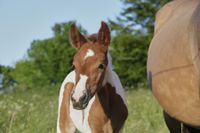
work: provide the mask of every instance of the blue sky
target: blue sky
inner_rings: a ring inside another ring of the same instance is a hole
[[[114,20],[121,10],[122,9],[122,5],[119,0],[0,0],[0,64],[14,66],[15,62],[21,59],[25,58],[27,49],[29,48],[32,41],[38,39],[44,39],[52,36],[53,34],[51,29],[54,24],[64,22],[71,20],[76,20],[80,24],[90,33],[97,32],[99,27],[102,20],[107,21],[109,17]]]

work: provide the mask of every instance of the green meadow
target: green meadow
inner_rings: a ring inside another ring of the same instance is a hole
[[[44,89],[42,90],[30,90],[22,92],[17,92],[5,94],[0,95],[0,133],[56,133],[56,125],[58,100],[58,91],[55,91],[55,89]],[[168,132],[163,120],[162,115],[162,109],[161,109],[149,90],[143,89],[137,89],[139,90],[127,91],[126,93],[128,106],[129,110],[129,114],[128,119],[124,127],[124,133],[166,133]]]
[[[0,133],[55,133],[56,131],[58,100],[58,85],[62,82],[64,78],[72,69],[72,63],[76,50],[71,47],[69,36],[72,23],[76,24],[78,29],[83,35],[90,34],[81,24],[81,20],[71,20],[67,17],[68,22],[58,22],[61,20],[55,20],[54,24],[51,28],[51,37],[45,38],[40,38],[34,37],[24,57],[17,61],[11,67],[0,63]],[[124,127],[124,133],[169,133],[165,125],[162,114],[162,110],[157,102],[152,95],[150,90],[137,87],[140,86],[146,86],[147,81],[146,76],[147,72],[146,68],[148,48],[153,35],[154,28],[155,14],[168,0],[121,0],[121,10],[119,14],[115,14],[116,18],[111,18],[108,16],[107,22],[112,30],[112,36],[110,50],[112,56],[114,68],[121,80],[123,85],[128,88],[133,86],[136,87],[126,91],[127,102],[129,111],[129,115]],[[85,16],[88,24],[97,24],[94,19],[89,17],[91,15],[85,15],[81,10],[85,11],[85,5],[95,7],[90,1],[84,1],[84,6],[77,1],[81,5],[78,9],[76,4],[73,5],[74,2],[64,1],[74,9],[70,12],[60,9],[66,5],[60,2],[48,8],[49,2],[45,4],[45,11],[38,15],[43,15],[42,19],[35,19],[33,14],[29,14],[25,7],[39,11],[38,5],[41,5],[41,1],[36,1],[35,5],[30,2],[21,3],[18,5],[24,5],[23,10],[28,16],[21,16],[21,11],[12,12],[13,6],[6,6],[1,9],[6,9],[5,14],[10,12],[20,14],[20,17],[12,17],[17,20],[10,22],[21,22],[31,24],[28,26],[15,24],[19,30],[13,30],[12,26],[9,22],[5,30],[7,34],[3,35],[8,41],[15,39],[11,36],[13,35],[20,41],[20,52],[21,50],[21,41],[27,37],[23,34],[29,36],[29,32],[40,35],[38,29],[42,29],[46,27],[38,28],[35,27],[41,22],[42,26],[47,25],[42,21],[46,20],[44,16],[50,16],[44,13],[49,9],[57,16],[61,16],[54,11],[61,11],[68,16],[67,13],[72,14],[74,19],[78,10],[81,18]],[[19,46],[14,42],[7,50],[2,50],[11,55],[19,50],[15,49],[14,45]],[[98,14],[97,9],[88,8],[92,14],[99,16],[94,18],[99,18],[100,14]],[[34,19],[34,23],[26,22],[21,18],[23,17],[27,19],[29,15]],[[111,2],[110,8],[107,2],[100,11],[104,11],[105,6],[110,10],[115,4]],[[1,94],[1,90],[8,90],[13,87],[14,92]],[[3,15],[7,18],[0,18],[6,22],[10,15]],[[1,58],[7,61],[6,55]],[[17,37],[12,31],[17,31]],[[11,33],[8,32],[11,25]],[[7,45],[7,43],[0,43],[3,45]],[[99,7],[102,5],[95,4]],[[105,15],[101,17],[107,18]],[[48,17],[48,24],[50,19]],[[32,29],[27,29],[29,27]]]

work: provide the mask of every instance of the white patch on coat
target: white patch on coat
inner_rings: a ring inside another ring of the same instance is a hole
[[[59,101],[58,111],[57,126],[57,133],[61,133],[60,128],[60,123],[59,125],[60,117],[60,108],[62,103],[64,91],[65,87],[64,87],[66,83],[71,82],[75,84],[75,71],[73,71],[69,73],[65,78],[61,86],[59,95],[59,99],[58,103]]]
[[[74,90],[74,92],[72,96],[76,101],[77,102],[78,102],[80,97],[83,96],[84,93],[83,93],[86,89],[86,84],[88,77],[88,76],[80,74],[80,79],[77,84]]]
[[[70,102],[70,116],[75,126],[80,132],[85,133],[91,133],[91,129],[89,125],[88,119],[89,117],[89,113],[92,105],[95,99],[95,96],[93,96],[93,97],[89,102],[87,106],[84,110],[77,110],[73,108],[71,101]]]
[[[94,51],[90,49],[88,49],[86,54],[84,58],[84,59],[88,59],[87,58],[95,55]]]
[[[95,97],[93,97],[89,102],[88,106],[84,110],[84,120],[82,120],[83,118],[83,112],[80,110],[73,109],[73,107],[71,101],[70,99],[70,116],[75,126],[79,130],[84,133],[91,133],[91,130],[88,122],[89,112],[92,105],[95,99]],[[127,105],[126,99],[125,97],[123,88],[119,78],[117,74],[113,71],[112,66],[111,56],[110,56],[108,52],[108,60],[109,60],[107,69],[106,70],[105,79],[104,77],[103,85],[105,85],[107,83],[111,84],[116,90],[116,92],[122,99],[125,105]],[[58,118],[57,121],[57,133],[61,133],[59,125],[60,111],[60,109],[63,97],[64,90],[64,86],[67,82],[71,82],[75,84],[75,71],[73,71],[67,75],[61,86],[59,98]],[[84,77],[81,78],[86,79],[86,76],[85,78],[83,74],[82,76]],[[84,83],[82,80],[82,84]],[[83,86],[79,88],[81,89]]]
[[[125,97],[124,90],[122,86],[121,82],[118,76],[115,72],[114,70],[113,72],[112,63],[112,59],[109,53],[108,54],[107,56],[108,60],[108,65],[106,69],[105,77],[104,78],[103,84],[104,86],[107,82],[108,83],[115,88],[116,92],[122,99],[125,105],[127,106],[127,101]]]

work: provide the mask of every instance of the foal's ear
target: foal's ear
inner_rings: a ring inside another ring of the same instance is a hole
[[[104,45],[108,47],[110,44],[110,30],[108,26],[105,22],[102,21],[101,24],[101,28],[99,29],[98,36],[98,41],[99,43]]]
[[[72,46],[76,48],[77,49],[79,49],[83,44],[87,42],[86,38],[79,32],[75,24],[72,24],[70,29],[69,38]]]

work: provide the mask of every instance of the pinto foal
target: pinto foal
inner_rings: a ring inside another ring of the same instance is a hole
[[[70,32],[70,36],[71,44],[77,49],[77,53],[74,57],[73,64],[75,70],[68,74],[63,82],[60,90],[59,101],[58,115],[57,126],[57,133],[74,133],[76,129],[84,133],[118,133],[122,131],[122,128],[128,115],[128,109],[127,111],[126,101],[121,83],[116,73],[112,70],[111,63],[111,59],[108,53],[108,48],[110,44],[110,31],[106,23],[102,22],[101,27],[98,33],[87,37],[85,37],[79,32],[74,24],[71,27]]]

